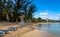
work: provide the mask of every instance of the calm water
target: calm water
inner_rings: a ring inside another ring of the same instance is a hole
[[[46,31],[51,32],[59,36],[60,36],[60,23],[51,23],[49,24],[41,24],[41,26],[39,27],[41,30],[45,30]]]

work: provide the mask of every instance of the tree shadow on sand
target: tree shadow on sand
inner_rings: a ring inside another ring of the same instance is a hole
[[[4,37],[4,35],[0,35],[0,37]]]

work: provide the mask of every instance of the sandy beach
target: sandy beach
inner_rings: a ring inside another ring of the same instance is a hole
[[[41,31],[34,29],[36,30],[34,30],[30,32],[28,32],[22,35],[22,37],[59,37],[55,35],[42,30],[39,30]]]
[[[36,28],[39,28],[33,25],[28,25],[22,28],[19,28],[15,31],[9,31],[9,33],[3,36],[0,37],[59,37],[56,35],[43,30],[39,30]],[[3,26],[2,26],[0,28],[4,28],[5,27]],[[9,27],[7,26],[5,26],[7,28]],[[38,24],[40,23],[35,23]],[[16,26],[15,24],[14,27]]]
[[[21,37],[24,33],[32,31],[34,28],[28,25],[28,26],[26,26],[22,28],[18,28],[16,31],[9,31],[9,33],[1,36],[0,37]],[[7,29],[8,27],[4,26],[4,27],[1,27],[1,29]],[[6,28],[5,28],[6,27]]]

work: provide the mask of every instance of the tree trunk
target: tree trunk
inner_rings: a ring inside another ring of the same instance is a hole
[[[16,21],[17,22],[18,22],[17,18]]]
[[[7,12],[6,17],[6,19],[9,23],[9,16]]]

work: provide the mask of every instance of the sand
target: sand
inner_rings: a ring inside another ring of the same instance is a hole
[[[29,25],[22,28],[19,28],[15,31],[9,31],[9,33],[3,36],[0,36],[1,37],[59,37],[57,36],[56,35],[43,30],[38,30],[36,26]],[[1,26],[0,28],[5,28]],[[9,27],[4,26],[7,28]],[[15,26],[14,25],[14,27],[15,27]]]
[[[29,26],[29,28],[27,25],[26,27],[20,28],[19,28],[15,31],[10,31],[8,35],[7,33],[5,36],[2,37],[21,37],[24,33],[32,31],[34,28],[33,28]]]
[[[34,30],[26,33],[21,36],[22,37],[59,37],[55,35],[46,31],[34,29]]]

